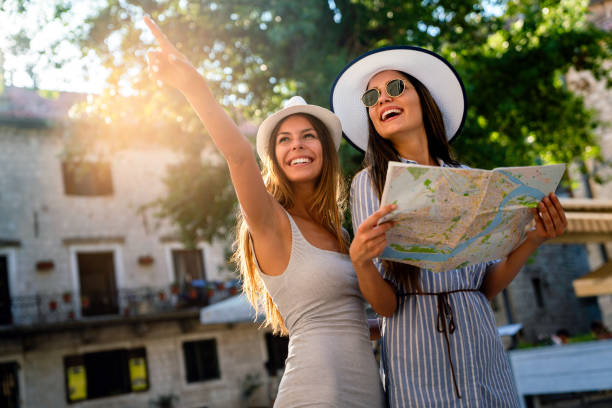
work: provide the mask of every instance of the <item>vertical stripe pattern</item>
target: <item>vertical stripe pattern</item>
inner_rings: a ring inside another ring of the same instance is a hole
[[[484,294],[478,291],[449,293],[448,299],[455,317],[456,331],[449,336],[451,354],[461,398],[457,398],[450,369],[444,334],[436,331],[437,307],[437,297],[425,295],[408,295],[399,298],[398,308],[391,318],[382,318],[381,358],[381,372],[384,382],[390,407],[519,407],[518,397],[510,370],[509,362],[496,328],[492,310]],[[422,292],[437,293],[456,290],[480,288],[488,267],[493,262],[467,266],[460,269],[437,273],[424,269],[419,273]],[[372,186],[369,172],[365,169],[356,174],[352,182],[350,202],[354,231],[370,215],[379,208],[379,201]],[[399,292],[405,292],[382,266],[378,259],[374,261],[382,277],[391,282]]]

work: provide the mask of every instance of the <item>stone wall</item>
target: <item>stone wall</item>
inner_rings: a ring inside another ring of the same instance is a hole
[[[590,332],[590,321],[601,319],[595,299],[583,299],[575,297],[572,281],[588,272],[589,268],[586,250],[583,245],[554,244],[545,245],[540,247],[530,261],[524,267],[508,288],[509,297],[514,323],[523,323],[525,340],[530,341],[536,341],[551,335],[561,328],[567,329],[572,335]],[[538,280],[541,297],[539,303],[536,294],[536,287]]]
[[[247,323],[230,326],[219,325],[202,327],[195,319],[186,325],[173,322],[146,324],[144,328],[127,325],[105,328],[69,331],[53,334],[42,334],[30,337],[21,349],[14,347],[19,341],[0,340],[0,361],[17,361],[20,366],[20,391],[24,407],[54,407],[113,408],[117,407],[144,408],[150,407],[149,401],[161,395],[174,394],[180,397],[177,408],[194,408],[198,407],[221,408],[242,407],[244,402],[241,398],[241,383],[248,374],[258,374],[262,383],[248,403],[255,406],[270,406],[268,391],[271,381],[264,369],[264,364],[268,360],[264,330],[258,330],[256,325]],[[148,391],[102,398],[69,404],[67,400],[63,357],[70,355],[122,348],[132,348],[145,347],[147,356],[149,387]],[[216,338],[220,373],[220,379],[187,384],[182,344],[186,341],[192,341]]]
[[[65,133],[59,129],[30,129],[6,126],[0,126],[0,161],[2,168],[0,175],[0,242],[5,242],[4,253],[10,250],[14,259],[9,269],[11,296],[17,296],[38,293],[60,293],[77,290],[74,260],[76,251],[112,250],[115,254],[117,266],[116,271],[118,288],[131,288],[167,285],[174,280],[170,249],[183,247],[177,240],[167,239],[173,236],[173,228],[164,221],[156,228],[159,222],[150,211],[139,214],[138,209],[164,193],[163,177],[168,164],[176,162],[180,156],[168,150],[152,148],[137,150],[124,150],[102,157],[111,164],[113,195],[92,197],[65,195],[61,167]],[[207,280],[226,280],[234,276],[222,268],[225,263],[225,243],[201,244],[204,254]],[[36,262],[50,259],[54,264],[53,270],[36,271]],[[142,255],[152,255],[154,262],[150,265],[140,265],[137,260]]]

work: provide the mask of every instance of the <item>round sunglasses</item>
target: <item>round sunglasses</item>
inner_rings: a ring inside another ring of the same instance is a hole
[[[401,95],[406,88],[406,80],[402,79],[393,79],[385,83],[385,89],[388,96],[393,97],[397,97]],[[368,90],[362,95],[361,100],[366,107],[370,107],[375,106],[381,96],[381,92],[377,88],[373,88]]]

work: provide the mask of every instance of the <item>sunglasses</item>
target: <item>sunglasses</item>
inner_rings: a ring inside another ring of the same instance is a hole
[[[392,79],[385,84],[385,89],[388,96],[393,97],[399,97],[403,93],[406,88],[406,80],[400,79]],[[367,107],[371,107],[376,105],[381,95],[381,93],[377,88],[373,88],[368,90],[362,95],[361,100],[363,104]]]

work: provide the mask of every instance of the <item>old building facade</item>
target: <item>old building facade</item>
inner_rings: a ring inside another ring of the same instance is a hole
[[[268,366],[273,369],[269,350],[274,350],[275,339],[252,323],[200,325],[199,308],[238,293],[235,276],[225,265],[226,242],[200,243],[196,249],[186,249],[166,222],[159,225],[149,212],[138,210],[164,193],[162,178],[166,165],[181,159],[175,152],[157,147],[115,151],[73,162],[64,154],[66,139],[72,130],[65,122],[67,109],[79,95],[62,95],[53,101],[40,97],[35,91],[6,87],[0,99],[0,376],[4,391],[0,398],[0,406],[37,407],[146,407],[171,401],[178,407],[229,407],[246,405],[266,406],[270,403]]]

